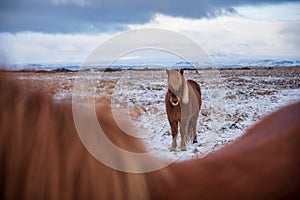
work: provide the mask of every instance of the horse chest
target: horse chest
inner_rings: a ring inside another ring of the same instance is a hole
[[[176,105],[178,106],[171,106],[171,111],[172,119],[175,121],[180,121],[181,119],[181,110],[180,105]]]
[[[181,117],[181,110],[179,105],[175,106],[174,106],[169,102],[167,100],[166,105],[166,110],[168,118],[171,121],[175,121],[173,122],[178,121],[176,122],[180,121]]]

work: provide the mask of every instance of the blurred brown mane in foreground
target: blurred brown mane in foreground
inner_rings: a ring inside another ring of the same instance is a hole
[[[82,144],[76,132],[70,105],[56,104],[47,99],[41,94],[33,94],[21,89],[11,82],[0,76],[0,195],[0,199],[298,199],[300,195],[299,187],[300,183],[300,103],[289,106],[265,118],[255,126],[248,130],[246,134],[233,143],[201,159],[196,159],[175,163],[162,170],[141,174],[134,174],[117,171],[104,165],[91,156]],[[125,134],[118,128],[113,120],[109,107],[102,107],[97,109],[98,119],[105,132],[114,143],[126,150],[136,152],[145,152],[143,145],[136,139]]]

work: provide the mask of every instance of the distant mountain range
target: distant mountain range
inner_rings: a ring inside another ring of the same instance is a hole
[[[21,70],[30,71],[55,71],[62,72],[67,71],[90,70],[92,69],[112,71],[121,70],[132,70],[134,69],[139,70],[154,69],[177,68],[184,68],[188,69],[199,68],[234,68],[257,67],[263,67],[296,66],[300,66],[300,60],[286,60],[264,59],[259,60],[240,60],[229,62],[217,62],[213,64],[208,64],[202,65],[197,63],[187,62],[178,62],[174,64],[170,65],[156,63],[152,64],[147,63],[143,64],[131,64],[121,65],[99,66],[83,66],[80,64],[20,64],[16,64],[5,66],[0,67],[0,69],[7,70],[17,71]]]

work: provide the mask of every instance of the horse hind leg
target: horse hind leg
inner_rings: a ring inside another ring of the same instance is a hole
[[[197,139],[197,124],[198,114],[197,114],[193,116],[190,121],[189,126],[189,133],[190,139],[191,139],[193,143],[197,143],[198,142]]]

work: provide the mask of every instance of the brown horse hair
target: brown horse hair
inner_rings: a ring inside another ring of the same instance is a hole
[[[243,136],[236,141],[202,159],[194,159],[174,163],[163,169],[154,172],[139,174],[134,174],[117,171],[104,165],[91,156],[82,144],[75,130],[70,105],[54,103],[39,93],[32,93],[18,87],[13,83],[0,76],[0,195],[0,199],[158,199],[284,199],[299,199],[300,195],[299,187],[300,183],[300,122],[300,102],[282,109],[261,120],[258,124],[249,129]],[[143,152],[144,148],[137,140],[125,134],[118,128],[113,120],[109,106],[97,109],[99,123],[107,129],[106,133],[113,142],[128,151]]]
[[[262,119],[259,123],[247,130],[245,134],[234,142],[211,154],[202,159],[194,159],[172,164],[168,169],[168,173],[173,175],[171,179],[162,179],[159,183],[160,192],[155,199],[250,199],[300,199],[300,193],[299,187],[300,183],[300,120],[300,102],[281,109]]]
[[[136,174],[121,172],[110,168],[104,165],[94,158],[86,149],[81,142],[77,134],[72,116],[71,105],[54,103],[50,100],[46,98],[40,93],[32,93],[20,88],[0,75],[0,165],[0,198],[3,199],[148,199],[149,195],[147,183],[147,177],[143,174]],[[97,115],[102,127],[109,133],[108,136],[112,141],[125,150],[136,152],[145,152],[146,150],[140,141],[123,133],[114,122],[110,110],[107,105],[97,109]]]

